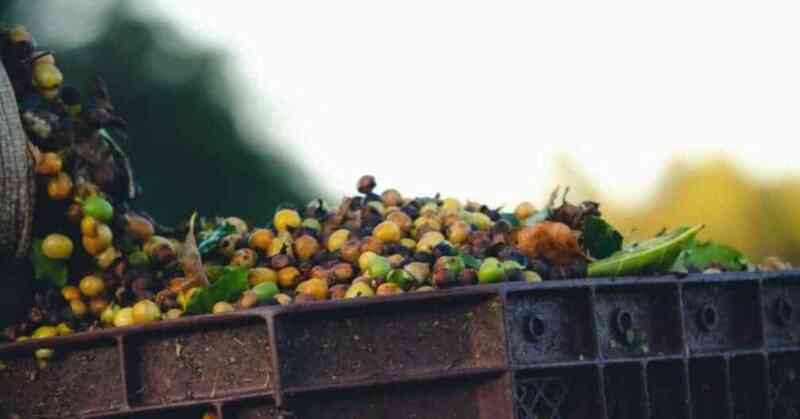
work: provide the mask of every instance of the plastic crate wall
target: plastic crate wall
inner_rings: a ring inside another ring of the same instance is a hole
[[[535,284],[514,283],[458,288],[439,292],[256,309],[213,316],[199,316],[145,326],[114,329],[0,346],[0,408],[24,418],[199,418],[208,410],[225,419],[278,418],[494,419],[599,418],[758,418],[779,419],[800,417],[800,314],[800,271],[558,281]],[[31,353],[38,348],[54,348],[57,357],[40,371]]]

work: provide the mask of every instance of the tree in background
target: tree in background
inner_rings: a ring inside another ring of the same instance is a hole
[[[117,113],[127,119],[129,137],[124,145],[132,161],[137,179],[144,192],[134,205],[166,223],[175,223],[185,218],[195,209],[206,215],[236,215],[258,224],[266,223],[277,205],[282,202],[305,202],[318,195],[317,188],[283,153],[252,144],[262,143],[239,130],[233,110],[237,99],[224,74],[224,56],[222,52],[199,48],[184,41],[169,24],[134,16],[121,0],[105,2],[102,30],[96,38],[78,46],[64,46],[49,38],[46,47],[55,50],[59,66],[65,74],[65,82],[84,91],[94,74],[100,74],[108,82]],[[0,4],[0,21],[26,25],[35,34],[46,34],[49,28],[36,19],[37,15],[52,12],[48,6],[56,1],[6,0]],[[86,2],[73,7],[93,7],[95,2]],[[82,31],[80,22],[74,22],[75,31]]]
[[[696,166],[676,160],[670,165],[660,183],[648,196],[652,196],[645,205],[633,207],[621,205],[597,192],[590,180],[568,159],[562,159],[559,169],[559,183],[574,186],[570,195],[575,199],[592,199],[603,203],[601,209],[610,222],[631,241],[650,237],[664,228],[672,228],[683,225],[705,224],[707,228],[700,234],[699,239],[710,239],[734,246],[750,257],[753,262],[758,262],[768,256],[778,256],[797,265],[800,261],[800,179],[788,176],[771,182],[760,181],[728,160],[720,158],[708,160]]]

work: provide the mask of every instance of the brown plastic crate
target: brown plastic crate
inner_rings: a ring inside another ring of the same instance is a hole
[[[209,410],[227,419],[290,418],[482,418],[493,419],[590,418],[793,418],[800,410],[800,345],[800,316],[794,309],[800,302],[800,271],[558,281],[535,284],[511,283],[387,297],[269,307],[211,316],[196,316],[144,326],[112,329],[0,346],[0,410],[24,418],[199,418]],[[32,353],[37,348],[54,348],[57,356],[39,371]]]

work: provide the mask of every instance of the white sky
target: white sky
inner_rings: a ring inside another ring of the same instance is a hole
[[[351,193],[356,179],[363,173],[375,174],[380,185],[415,194],[443,193],[500,204],[530,198],[540,202],[553,185],[553,157],[566,152],[595,180],[600,191],[632,203],[653,185],[674,155],[695,159],[723,153],[764,178],[799,171],[800,124],[800,1],[551,1],[543,2],[463,1],[247,1],[155,0],[135,3],[155,14],[171,16],[189,37],[224,48],[232,54],[230,69],[250,95],[245,107],[251,127],[283,144],[335,194]]]

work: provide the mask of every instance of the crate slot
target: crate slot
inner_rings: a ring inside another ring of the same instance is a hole
[[[270,390],[272,386],[271,350],[265,321],[260,318],[236,319],[225,323],[196,326],[175,330],[160,331],[126,337],[129,398],[132,405],[150,405],[219,397],[229,394]]]
[[[32,350],[3,353],[0,358],[5,366],[0,372],[0,413],[16,414],[23,418],[61,418],[96,412],[105,412],[117,410],[124,406],[124,393],[119,355],[115,341],[110,339],[80,343],[54,346],[55,355],[43,369],[39,369]]]
[[[597,356],[591,320],[593,316],[591,310],[589,290],[584,288],[577,288],[568,290],[532,290],[509,293],[506,304],[509,342],[512,363],[516,368],[539,363],[593,359]]]
[[[685,369],[682,361],[662,361],[660,362],[652,362],[647,365],[647,390],[649,395],[650,419],[675,419],[688,417]]]
[[[509,379],[507,375],[489,377],[477,377],[419,383],[410,383],[326,392],[305,393],[288,398],[288,408],[297,419],[357,419],[370,418],[393,419],[512,419],[513,415]]]
[[[602,287],[597,289],[596,296],[595,311],[597,330],[599,336],[601,353],[606,358],[641,356],[650,355],[681,354],[683,343],[677,287],[673,285],[653,285],[633,287]]]
[[[761,355],[747,355],[749,356],[734,357],[730,363],[730,369],[731,389],[735,419],[762,418],[768,418],[767,403],[766,364],[766,358]]]
[[[103,419],[107,418],[120,419],[138,419],[142,418],[153,419],[189,419],[194,418],[201,419],[205,413],[212,412],[216,412],[216,407],[211,405],[191,405],[193,406],[146,408],[138,408],[128,412],[98,416],[88,416],[84,419]]]
[[[792,352],[770,356],[770,400],[772,415],[772,419],[792,419],[800,417],[800,352]]]
[[[693,419],[722,419],[730,417],[730,408],[729,391],[727,383],[728,375],[725,359],[716,357],[691,359],[689,364],[690,386],[692,393]]]
[[[764,286],[764,306],[766,337],[768,347],[773,348],[789,347],[800,345],[800,285],[795,277],[789,280],[765,281]]]
[[[280,314],[274,318],[282,385],[287,388],[368,382],[409,378],[422,375],[486,368],[503,368],[507,363],[501,304],[497,298],[470,296],[451,300],[430,300],[405,302],[401,304],[367,305],[334,310],[321,310]]]
[[[223,412],[225,419],[276,419],[281,418],[280,414],[280,410],[276,407],[275,402],[272,398],[258,398],[256,399],[243,400],[229,403],[223,406]]]
[[[693,353],[704,352],[712,352],[732,349],[741,350],[761,347],[763,338],[759,302],[759,292],[758,283],[754,281],[728,283],[695,283],[687,285],[684,289],[684,307],[689,348]]]
[[[600,388],[596,368],[592,367],[569,368],[521,373],[516,376],[514,397],[517,419],[560,419],[597,417],[602,410],[602,404],[598,390]]]
[[[603,374],[605,387],[606,405],[609,419],[639,419],[645,417],[645,408],[642,377],[643,373],[641,364],[615,364],[607,365],[603,370]]]

